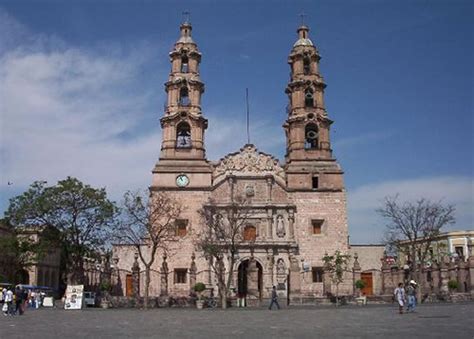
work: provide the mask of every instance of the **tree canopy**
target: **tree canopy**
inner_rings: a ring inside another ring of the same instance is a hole
[[[83,183],[76,178],[68,177],[53,186],[48,186],[46,181],[37,181],[32,184],[27,191],[20,195],[11,199],[9,207],[6,213],[6,217],[13,226],[18,227],[23,226],[27,227],[40,226],[53,227],[59,231],[69,282],[74,283],[83,283],[84,275],[83,259],[90,254],[101,250],[109,237],[111,226],[115,223],[116,211],[115,204],[108,199],[105,188],[97,189]]]

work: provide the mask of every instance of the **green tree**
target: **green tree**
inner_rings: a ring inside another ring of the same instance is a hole
[[[76,178],[68,177],[64,180],[60,181],[54,186],[46,186],[46,181],[35,181],[26,192],[10,200],[10,204],[6,216],[12,225],[18,227],[43,226],[55,228],[59,231],[68,283],[84,283],[84,258],[102,249],[109,237],[111,227],[114,223],[116,214],[116,207],[108,198],[104,188],[97,189],[83,183]]]
[[[344,274],[347,270],[348,261],[351,255],[343,254],[338,250],[336,250],[333,255],[328,255],[327,252],[323,258],[323,262],[325,263],[325,271],[329,273],[332,281],[336,286],[336,307],[339,303],[339,284],[343,282]]]

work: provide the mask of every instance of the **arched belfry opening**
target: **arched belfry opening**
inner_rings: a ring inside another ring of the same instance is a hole
[[[190,126],[187,122],[183,121],[178,124],[177,128],[176,139],[176,147],[179,148],[190,148],[191,146],[191,130]]]
[[[182,106],[188,106],[190,105],[189,92],[187,87],[183,87],[180,89],[179,104]]]
[[[311,72],[311,61],[308,55],[303,58],[303,69],[304,75],[309,75]]]
[[[188,73],[189,69],[189,60],[187,55],[185,54],[183,54],[181,58],[181,73]]]
[[[311,88],[307,88],[305,91],[305,107],[314,107],[314,98],[313,91]]]
[[[313,123],[310,123],[306,125],[305,130],[305,149],[317,149],[319,145],[319,138],[318,129],[317,125]]]

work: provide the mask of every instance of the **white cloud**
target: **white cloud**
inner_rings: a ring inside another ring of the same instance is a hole
[[[9,25],[4,22],[1,26],[14,36],[15,32],[21,32],[17,37],[22,38],[14,45],[9,41],[0,40],[0,45],[7,44],[10,48],[0,50],[0,105],[2,196],[6,194],[8,181],[13,182],[17,190],[26,187],[35,180],[46,180],[51,183],[70,175],[96,186],[106,186],[116,200],[124,190],[145,187],[151,182],[150,171],[159,154],[160,144],[159,124],[151,131],[139,125],[156,113],[154,95],[149,88],[137,90],[143,69],[154,55],[146,43],[138,43],[133,46],[120,46],[104,51],[92,48],[80,49],[68,46],[56,38],[24,33],[26,29],[2,12],[0,17],[7,18]],[[134,135],[129,140],[123,139],[123,134]]]
[[[162,113],[164,93],[160,88],[165,79],[153,78],[153,85],[143,84],[143,74],[148,73],[153,62],[153,72],[157,74],[168,74],[169,68],[166,50],[157,51],[156,43],[138,42],[133,45],[122,45],[102,41],[101,46],[83,47],[71,46],[57,37],[33,33],[20,23],[0,9],[0,30],[10,34],[0,36],[0,154],[1,196],[0,207],[6,208],[6,200],[13,195],[19,193],[36,180],[46,180],[51,184],[70,175],[96,187],[105,187],[113,199],[118,200],[126,189],[146,188],[151,182],[151,171],[160,154],[161,132],[158,120]],[[236,151],[246,143],[245,122],[230,110],[208,110],[204,109],[210,127],[206,134],[206,145],[209,159],[217,160],[229,152]],[[271,152],[274,145],[274,130],[265,122],[255,122],[252,131],[259,131],[252,140],[265,151]],[[237,131],[242,131],[241,138],[230,138]],[[162,60],[161,69],[156,69],[156,60]],[[14,187],[8,186],[6,182],[14,182]]]
[[[474,179],[467,177],[446,176],[444,177],[434,177],[410,179],[365,185],[348,192],[348,199],[349,221],[351,240],[356,243],[379,242],[382,238],[385,226],[384,220],[377,215],[375,210],[382,206],[383,200],[386,196],[392,196],[399,194],[400,201],[413,201],[422,198],[426,198],[432,201],[442,201],[443,203],[455,205],[456,209],[455,215],[457,223],[448,229],[473,229],[474,215]]]

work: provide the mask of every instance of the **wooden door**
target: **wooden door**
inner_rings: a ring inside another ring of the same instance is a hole
[[[364,295],[368,296],[373,295],[373,280],[372,273],[370,272],[366,273],[361,273],[361,280],[364,281],[365,285],[365,286],[362,290],[363,295]]]
[[[133,279],[131,274],[127,274],[126,279],[126,296],[129,297],[133,296]]]

